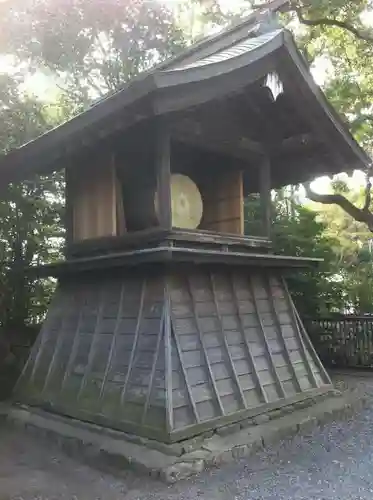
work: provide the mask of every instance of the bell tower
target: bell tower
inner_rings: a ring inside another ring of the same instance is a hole
[[[362,169],[367,157],[343,128],[313,80],[290,35],[282,29],[261,32],[247,23],[207,41],[140,78],[62,126],[5,157],[0,169],[9,182],[17,175],[24,176],[34,164],[46,171],[63,165],[66,173],[66,258],[62,262],[37,269],[40,275],[53,275],[59,280],[56,293],[41,331],[16,388],[17,400],[53,412],[169,443],[268,411],[330,389],[331,382],[309,339],[286,286],[285,274],[316,262],[296,257],[275,255],[271,250],[271,189],[342,168],[339,160]],[[275,72],[282,81],[282,92],[275,97],[266,85],[269,74]],[[249,195],[257,202],[254,211],[244,211],[245,198]]]
[[[185,438],[203,430],[239,420],[273,405],[331,384],[303,329],[283,279],[283,270],[289,266],[289,260],[270,254],[270,164],[260,146],[253,147],[252,158],[254,166],[245,171],[232,165],[229,160],[182,139],[182,133],[171,133],[184,127],[177,116],[174,125],[161,119],[134,128],[121,143],[110,161],[98,153],[87,157],[80,168],[74,167],[67,171],[67,188],[72,239],[67,242],[67,262],[42,270],[49,273],[53,268],[60,283],[42,331],[19,384],[19,399],[49,410],[169,442]],[[260,219],[251,221],[258,230],[257,234],[244,235],[244,180],[246,172],[249,186],[257,192]],[[297,267],[305,263],[290,259]]]

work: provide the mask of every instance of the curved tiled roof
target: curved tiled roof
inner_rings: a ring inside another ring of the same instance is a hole
[[[278,64],[287,64],[286,70],[300,80],[311,107],[318,110],[318,114],[329,133],[325,139],[330,149],[336,154],[341,150],[342,160],[352,168],[363,169],[371,161],[353,138],[312,78],[308,67],[289,32],[272,24],[260,27],[256,19],[248,22],[213,39],[210,48],[208,43],[199,44],[201,48],[188,49],[186,53],[133,80],[119,91],[98,102],[76,117],[0,159],[0,174],[3,184],[25,178],[28,174],[55,169],[55,163],[82,147],[97,141],[119,129],[124,130],[139,121],[172,111],[185,109],[229,94],[245,87],[275,70]],[[342,161],[340,171],[348,167]]]
[[[284,29],[277,29],[277,30],[265,33],[258,36],[248,38],[226,49],[220,51],[200,60],[195,61],[194,63],[186,64],[181,63],[166,72],[185,70],[223,62],[240,56],[246,55],[250,52],[265,45],[273,40],[284,32]]]

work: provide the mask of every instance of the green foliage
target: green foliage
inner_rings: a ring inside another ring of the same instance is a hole
[[[346,308],[359,314],[373,312],[373,272],[372,235],[365,225],[357,222],[339,207],[334,205],[317,206],[318,218],[325,226],[325,234],[334,239],[333,250],[336,256],[339,278],[343,288],[343,297]],[[352,202],[359,206],[364,204],[364,190],[353,190],[341,180],[337,180],[333,188],[341,192]]]
[[[371,69],[371,61],[373,54],[373,30],[370,23],[373,10],[371,0],[315,0],[311,2],[302,0],[291,2],[290,12],[283,16],[283,21],[295,35],[298,44],[311,65],[317,69],[320,60],[328,62],[328,72],[326,80],[323,86],[328,98],[349,125],[357,140],[371,151],[373,146],[372,140],[373,134],[372,96],[373,88],[373,75]],[[247,0],[253,6],[264,3],[259,0]],[[332,25],[332,21],[341,22],[341,26]],[[309,26],[308,21],[316,24]]]
[[[156,63],[178,52],[185,44],[182,32],[176,27],[171,14],[160,2],[144,2],[140,0],[38,0],[30,4],[19,2],[7,14],[4,27],[8,53],[16,54],[22,61],[28,61],[29,67],[35,69],[47,68],[52,76],[63,86],[70,98],[80,106],[86,106],[95,98],[116,90],[131,78],[148,69]]]
[[[339,280],[334,278],[338,270],[336,254],[334,248],[338,243],[333,237],[326,234],[326,224],[317,220],[317,213],[297,203],[283,191],[279,190],[273,200],[272,207],[272,215],[273,219],[272,230],[273,249],[276,254],[321,259],[319,264],[303,270],[297,270],[289,274],[288,279],[289,287],[301,315],[305,317],[316,317],[320,315],[325,315],[332,311],[339,311],[343,306],[343,287]],[[260,203],[258,198],[251,196],[245,201],[245,233],[253,235],[251,220],[260,220]]]
[[[36,136],[44,132],[50,125],[41,105],[39,103],[20,92],[20,85],[22,82],[22,75],[18,73],[12,75],[4,73],[0,75],[0,113],[2,125],[0,129],[0,152],[4,152],[11,149],[19,146]]]
[[[367,0],[346,1],[342,0],[319,0],[311,2],[304,2],[305,6],[302,9],[303,18],[315,20],[327,19],[340,21],[355,29],[360,33],[372,37],[371,41],[362,40],[348,30],[335,26],[330,26],[322,24],[315,26],[303,26],[302,33],[299,39],[309,59],[317,63],[319,57],[328,61],[331,68],[324,86],[327,95],[331,102],[350,125],[352,132],[360,143],[371,150],[372,146],[373,126],[373,119],[371,109],[373,86],[373,76],[371,70],[371,59],[373,55],[373,32],[367,23],[367,16],[372,13],[372,4]]]
[[[373,312],[373,268],[372,235],[365,225],[357,222],[339,207],[332,205],[319,205],[313,204],[308,207],[295,202],[293,198],[280,192],[274,197],[273,208],[274,221],[272,230],[274,251],[281,254],[324,259],[316,267],[290,274],[288,278],[289,286],[299,310],[304,317],[324,316],[334,312],[346,312],[360,314]],[[362,190],[351,190],[343,180],[335,179],[334,190],[344,193],[350,201],[359,205],[363,203],[364,195]]]
[[[336,242],[333,237],[326,234],[326,225],[317,220],[317,213],[290,200],[286,200],[282,203],[277,203],[274,208],[273,239],[274,251],[279,254],[322,259],[320,263],[304,270],[300,270],[290,274],[288,278],[289,286],[301,316],[315,317],[325,315],[332,311],[337,311],[343,306],[342,297],[342,285],[334,278],[337,272],[335,248]]]
[[[11,56],[12,69],[0,75],[0,151],[6,151],[19,146],[43,133],[91,104],[96,98],[118,89],[127,81],[161,60],[173,55],[185,45],[182,33],[175,25],[170,12],[159,3],[119,0],[38,0],[34,2],[14,1],[11,6],[1,6],[1,53]],[[64,182],[62,172],[46,178],[38,178],[26,183],[10,186],[0,201],[0,325],[6,328],[36,322],[42,317],[54,285],[52,281],[37,281],[23,270],[33,264],[51,262],[61,256],[63,229]],[[57,102],[50,104],[31,98],[24,90],[25,80],[36,71],[46,73],[50,83],[61,87]]]
[[[37,322],[44,313],[53,285],[50,281],[42,282],[25,273],[24,269],[38,262],[51,262],[59,253],[59,246],[55,239],[62,236],[61,215],[63,200],[63,180],[59,174],[48,178],[38,178],[23,184],[9,186],[2,194],[0,202],[0,326],[6,328],[20,326],[32,322]],[[56,123],[49,115],[47,107],[23,94],[20,89],[21,74],[9,75],[5,74],[0,77],[0,118],[2,125],[0,136],[0,150],[5,151],[18,146],[44,132]]]
[[[61,238],[63,234],[61,226],[61,217],[63,206],[63,180],[56,175],[48,179],[40,178],[32,182],[11,186],[0,203],[0,239],[2,257],[0,267],[0,324],[7,327],[32,322],[37,322],[43,316],[53,285],[51,281],[45,281],[35,280],[34,276],[25,272],[28,267],[35,264],[51,262],[60,256]]]
[[[10,8],[2,6],[1,19],[1,52],[12,56],[15,71],[0,75],[0,150],[5,151],[20,145],[37,136],[91,104],[96,98],[118,89],[127,81],[161,60],[176,53],[190,41],[191,34],[184,34],[162,2],[146,2],[139,0],[39,0],[31,2],[14,0]],[[274,201],[274,248],[277,253],[325,258],[318,269],[299,272],[289,282],[301,314],[313,316],[342,308],[343,299],[356,311],[371,311],[373,283],[367,231],[342,212],[335,213],[335,207],[317,207],[318,214],[296,203],[290,203],[281,195]],[[37,262],[49,262],[60,256],[63,212],[63,177],[58,174],[47,179],[42,178],[17,186],[11,186],[0,203],[0,325],[10,325],[36,321],[43,313],[54,282],[36,282],[18,270]],[[350,123],[353,132],[359,141],[368,147],[372,147],[373,123],[371,108],[373,83],[370,65],[373,44],[359,39],[347,31],[334,27],[319,25],[295,30],[296,36],[310,62],[317,62],[318,58],[327,58],[334,68],[324,86],[329,98]],[[360,15],[371,8],[368,1],[319,0],[305,3],[301,13],[308,19],[329,17],[347,22],[362,30],[367,30]],[[26,76],[39,71],[46,72],[48,80],[61,88],[57,102],[49,105],[31,98],[21,90]],[[230,17],[223,14],[216,0],[203,1],[191,0],[191,4],[200,3],[199,24],[225,25]],[[257,219],[257,200],[253,198],[246,202],[246,222]],[[284,17],[292,29],[296,17],[293,13]],[[259,227],[248,226],[247,231],[259,232]],[[336,185],[337,190],[345,189],[341,184]]]
[[[317,69],[321,60],[327,63],[327,74],[323,87],[329,99],[348,124],[353,135],[370,153],[373,149],[373,110],[372,106],[373,86],[373,74],[371,68],[371,62],[373,54],[373,30],[371,24],[373,9],[372,3],[368,0],[317,0],[310,2],[292,2],[291,12],[284,16],[284,20],[296,36],[297,41],[312,66]],[[339,283],[345,307],[351,312],[363,313],[373,311],[373,295],[371,240],[372,234],[364,224],[359,224],[339,207],[334,205],[313,205],[312,208],[319,214],[315,221],[320,221],[324,226],[323,236],[330,240],[331,248],[335,256],[330,262],[330,273],[334,273],[334,281]],[[352,192],[345,183],[338,179],[332,183],[333,191],[344,195],[357,206],[364,207],[364,192],[358,191]],[[284,237],[280,246],[288,246],[287,251],[292,250]],[[299,244],[306,250],[308,243],[304,240]],[[332,25],[331,21],[341,22],[340,26]],[[299,226],[296,235],[297,240],[301,234]],[[251,0],[254,5],[262,2]],[[295,4],[298,8],[298,13],[294,9]],[[314,22],[312,26],[306,20]]]

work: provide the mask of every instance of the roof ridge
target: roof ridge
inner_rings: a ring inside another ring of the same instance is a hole
[[[93,107],[125,89],[133,82],[141,80],[158,71],[167,71],[174,64],[181,64],[186,59],[209,45],[229,37],[236,31],[240,31],[246,27],[256,29],[261,34],[267,31],[271,31],[277,28],[282,27],[275,18],[274,14],[286,4],[288,0],[275,0],[268,3],[268,6],[262,7],[249,14],[238,21],[222,28],[219,32],[214,34],[205,36],[190,46],[184,49],[178,54],[163,61],[148,70],[142,72],[137,76],[125,82],[119,87],[94,101],[87,109]],[[219,51],[226,49],[235,42],[219,47]],[[253,31],[253,30],[247,31],[247,39]]]
[[[171,73],[174,71],[178,71],[190,68],[202,67],[207,64],[219,63],[223,60],[225,56],[233,57],[237,57],[252,49],[256,48],[258,44],[269,42],[275,37],[286,30],[282,27],[277,27],[277,29],[265,30],[256,32],[255,36],[248,36],[229,46],[223,48],[205,57],[202,57],[196,61],[184,64],[182,63],[169,69],[160,71],[164,73]],[[159,72],[155,71],[155,75]]]

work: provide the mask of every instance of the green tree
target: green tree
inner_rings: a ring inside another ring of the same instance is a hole
[[[316,66],[321,59],[329,64],[324,87],[327,96],[348,124],[352,133],[361,145],[369,152],[373,152],[373,111],[372,104],[373,82],[371,68],[371,61],[373,53],[373,31],[371,22],[373,6],[369,0],[345,1],[347,0],[285,1],[278,0],[267,2],[254,0],[249,3],[254,7],[268,7],[281,10],[284,23],[293,31],[302,50],[311,65]],[[335,276],[340,282],[345,305],[351,312],[362,313],[372,311],[372,292],[373,288],[372,273],[371,234],[373,230],[372,181],[373,171],[368,167],[366,174],[366,185],[364,189],[353,191],[339,181],[332,182],[332,193],[320,195],[311,190],[309,184],[305,186],[309,198],[315,202],[312,207],[318,214],[317,220],[325,224],[325,235],[334,241],[333,250],[336,256],[336,261],[330,264],[338,269]]]
[[[30,5],[22,1],[13,2],[11,8],[3,15],[2,24],[4,44],[4,51],[17,56],[32,71],[39,71],[47,69],[48,73],[65,91],[71,100],[75,101],[79,109],[88,105],[95,99],[120,88],[126,82],[160,61],[177,53],[186,44],[182,32],[175,24],[172,14],[161,2],[145,2],[141,0],[37,0]]]
[[[11,66],[7,72],[0,74],[0,151],[5,152],[33,139],[90,105],[94,100],[118,89],[129,80],[161,60],[174,54],[185,45],[181,30],[174,25],[172,16],[161,4],[138,1],[114,0],[37,0],[32,3],[17,0],[11,3],[0,3],[0,56],[5,55]],[[37,280],[23,270],[33,264],[50,262],[61,256],[63,230],[64,180],[62,172],[46,177],[38,177],[2,190],[0,205],[0,326],[2,330],[0,337],[0,397],[8,394],[22,364],[22,356],[12,354],[12,348],[24,331],[24,325],[40,322],[45,312],[47,303],[54,287],[52,280]],[[27,93],[27,81],[33,73],[46,75],[45,79],[59,89],[57,101],[51,104],[30,97]]]
[[[62,235],[61,218],[63,203],[63,180],[60,174],[49,178],[36,178],[26,183],[12,185],[2,192],[0,204],[0,325],[6,328],[14,328],[37,320],[44,313],[51,286],[50,281],[42,282],[25,273],[24,269],[37,262],[49,262],[59,255],[60,249],[59,239]],[[0,137],[0,148],[3,152],[20,145],[47,130],[56,123],[48,109],[38,102],[29,98],[20,91],[20,77],[16,75],[5,75],[0,78],[0,118],[2,125]]]
[[[273,251],[277,254],[323,259],[319,264],[290,274],[287,280],[293,297],[301,316],[314,318],[320,315],[326,315],[331,312],[338,311],[343,307],[343,284],[338,275],[339,268],[336,250],[339,242],[327,233],[327,224],[319,220],[317,212],[303,206],[295,201],[285,193],[278,190],[272,204],[273,221],[272,228]],[[246,234],[252,234],[252,220],[258,220],[259,212],[259,201],[254,197],[250,197],[246,200],[245,209],[245,230]]]
[[[290,201],[276,206],[273,228],[273,244],[275,253],[282,254],[323,259],[323,261],[315,266],[291,274],[288,278],[289,287],[300,314],[305,317],[315,317],[326,315],[331,312],[341,310],[343,302],[342,284],[336,277],[337,273],[335,247],[336,243],[334,239],[326,234],[326,224],[318,220],[317,213],[303,206]],[[284,207],[288,203],[292,204],[290,210]]]
[[[303,0],[275,0],[269,1],[247,0],[253,10],[267,8],[268,10],[281,11],[284,23],[293,31],[302,50],[311,65],[317,63],[321,58],[327,61],[331,68],[324,86],[327,96],[348,124],[355,137],[370,153],[373,149],[373,109],[371,104],[373,91],[373,78],[371,70],[371,61],[373,54],[373,29],[369,21],[373,13],[372,3],[368,0],[317,0],[313,1]],[[341,193],[323,194],[314,193],[308,184],[305,186],[310,199],[319,203],[337,205],[357,221],[364,223],[373,233],[373,208],[371,198],[373,170],[369,167],[367,171],[367,182],[364,200],[358,205],[353,203]]]
[[[174,25],[172,14],[160,4],[140,1],[110,0],[103,2],[99,0],[38,0],[32,3],[18,1],[2,5],[0,52],[12,58],[13,70],[0,77],[0,115],[3,125],[0,135],[0,149],[7,151],[32,139],[91,104],[96,99],[118,89],[130,79],[163,59],[176,53],[185,43],[181,30]],[[42,316],[53,283],[37,281],[19,270],[37,262],[49,262],[61,255],[61,247],[64,183],[62,174],[58,173],[47,178],[41,178],[9,187],[0,204],[0,240],[2,255],[0,271],[0,324],[13,326],[36,320]],[[60,88],[60,99],[51,105],[32,99],[21,89],[32,72],[46,73],[49,81]]]
[[[373,312],[373,268],[372,235],[364,223],[357,222],[337,205],[324,205],[318,208],[318,218],[325,226],[325,234],[334,240],[333,250],[336,256],[336,264],[338,271],[338,277],[342,285],[345,307],[357,314]],[[364,190],[354,190],[348,187],[345,182],[339,180],[334,183],[334,191],[342,194],[354,204],[362,203],[365,196]]]
[[[331,68],[324,86],[324,90],[328,97],[349,126],[354,136],[366,149],[370,154],[373,150],[373,109],[371,104],[373,92],[373,78],[371,70],[371,61],[373,54],[373,27],[371,21],[373,14],[373,6],[371,0],[247,0],[245,9],[245,2],[241,6],[238,15],[256,11],[267,11],[278,14],[285,26],[293,32],[301,49],[311,66],[316,64],[322,59],[328,62]],[[357,221],[363,223],[373,232],[372,178],[373,174],[372,167],[368,166],[365,196],[360,205],[355,205],[341,193],[320,194],[313,191],[308,183],[305,187],[309,199],[326,205],[331,204],[339,206]],[[197,0],[203,6],[207,3],[218,3],[218,1]],[[220,25],[225,23],[224,17],[220,19]]]
[[[5,100],[13,95],[13,101],[3,108],[5,128],[0,142],[4,150],[20,144],[41,133],[60,120],[68,117],[92,103],[96,98],[118,89],[127,81],[166,57],[175,54],[187,43],[181,29],[175,25],[173,16],[162,4],[139,1],[110,0],[104,3],[100,0],[37,0],[32,3],[17,0],[6,6],[2,5],[1,29],[1,48],[3,53],[10,54],[25,73],[47,70],[48,77],[62,89],[62,99],[66,106],[46,107],[25,97],[19,90],[21,81],[12,77],[14,84],[2,93]],[[326,85],[326,91],[337,107],[350,122],[353,131],[358,139],[369,148],[372,135],[370,116],[369,98],[371,86],[369,62],[371,46],[370,33],[361,20],[361,13],[370,8],[367,1],[349,2],[319,0],[313,3],[277,1],[268,3],[288,6],[284,16],[285,22],[297,19],[306,29],[297,32],[297,37],[311,63],[321,56],[326,56],[338,70],[331,74]],[[52,190],[49,196],[42,195],[35,184],[11,187],[7,201],[0,211],[0,222],[4,218],[4,228],[13,228],[17,216],[22,222],[15,231],[4,229],[4,262],[13,262],[15,247],[25,252],[34,229],[41,242],[37,251],[46,260],[55,258],[60,248],[52,234],[61,234],[60,220],[61,214],[60,200],[63,183],[58,176],[52,180],[40,179]],[[274,230],[276,251],[314,256],[325,253],[329,267],[320,270],[320,293],[303,293],[304,310],[321,311],[323,306],[338,308],[340,293],[337,284],[332,279],[334,261],[329,253],[331,242],[325,240],[324,223],[318,222],[314,214],[297,205],[291,207],[291,217],[278,209]],[[227,21],[215,1],[203,2],[202,10],[212,23],[224,25]],[[368,185],[363,202],[363,216],[370,212],[370,185]],[[334,202],[338,205],[341,199],[346,200],[355,208],[361,200],[350,201],[344,194],[336,192]],[[306,295],[324,297],[316,305],[307,305]],[[31,251],[32,244],[23,263],[32,262],[37,254]],[[28,207],[23,198],[32,200],[34,195],[38,203]],[[316,236],[317,246],[308,244]],[[30,288],[29,298],[38,294]],[[291,231],[293,238],[287,238],[286,231]],[[44,203],[51,208],[53,215],[49,213]],[[55,199],[55,206],[48,202]],[[32,212],[34,206],[40,211]]]

